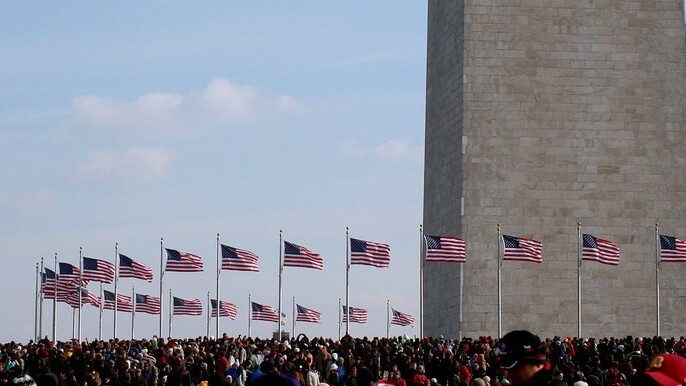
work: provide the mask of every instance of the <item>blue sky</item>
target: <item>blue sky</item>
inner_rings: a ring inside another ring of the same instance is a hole
[[[338,300],[345,292],[345,227],[350,227],[352,237],[391,244],[392,261],[389,270],[355,266],[351,270],[351,306],[369,308],[369,324],[350,326],[353,335],[386,335],[386,298],[394,308],[418,316],[418,227],[421,220],[426,52],[426,1],[325,2],[209,2],[203,4],[153,1],[141,3],[45,2],[3,2],[0,6],[0,191],[0,243],[4,268],[0,273],[5,289],[0,301],[7,312],[0,314],[0,340],[29,340],[33,335],[34,264],[42,257],[51,265],[56,251],[62,261],[78,264],[79,246],[86,256],[114,260],[114,244],[118,241],[121,252],[152,267],[158,280],[161,236],[167,247],[200,254],[205,262],[205,273],[164,275],[165,298],[170,287],[178,297],[206,299],[207,291],[215,292],[216,234],[221,233],[221,242],[259,254],[261,273],[222,271],[222,299],[238,304],[240,317],[234,321],[221,319],[220,329],[232,335],[247,334],[248,293],[256,302],[277,307],[279,230],[283,230],[285,240],[306,246],[324,256],[324,271],[285,268],[283,275],[284,310],[288,315],[285,330],[291,331],[291,300],[323,313],[323,325],[297,324],[296,334],[338,336]],[[174,336],[197,336],[205,333],[205,317],[174,317]],[[83,310],[82,337],[94,339],[98,333],[98,310],[87,306]],[[119,292],[158,294],[158,285],[122,278]],[[136,336],[149,337],[158,332],[158,318],[142,314],[136,317]],[[71,337],[71,310],[62,303],[58,307],[58,339]],[[268,336],[276,327],[269,322],[252,322],[253,336]],[[130,337],[130,315],[119,313],[119,336]],[[112,311],[104,311],[103,338],[112,336]],[[52,304],[45,302],[43,332],[50,332]],[[391,334],[419,334],[418,327],[391,327]]]

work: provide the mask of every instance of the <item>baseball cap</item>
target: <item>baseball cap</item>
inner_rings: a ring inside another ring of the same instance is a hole
[[[537,336],[526,330],[516,330],[508,333],[499,341],[499,354],[497,360],[498,366],[503,369],[511,369],[526,363],[542,363],[547,361],[546,349]]]
[[[680,356],[676,354],[669,354],[665,353],[657,356],[651,360],[649,368],[645,371],[645,375],[649,376],[660,385],[667,386],[677,386],[686,384],[686,358]]]

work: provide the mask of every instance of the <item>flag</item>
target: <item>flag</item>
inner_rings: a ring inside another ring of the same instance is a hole
[[[284,266],[294,267],[311,268],[321,270],[323,269],[323,261],[320,255],[302,246],[284,241],[284,260],[283,262]]]
[[[55,295],[56,285],[56,276],[55,272],[49,269],[45,268],[44,267],[44,271],[41,276],[41,288],[43,295],[44,299],[54,299]]]
[[[173,315],[192,315],[196,316],[198,315],[202,315],[202,304],[199,299],[187,300],[177,297],[173,297]]]
[[[115,266],[111,263],[103,260],[86,257],[83,257],[83,268],[82,277],[85,279],[105,283],[113,283],[115,276]]]
[[[368,318],[367,311],[366,309],[354,307],[349,307],[343,306],[343,322],[347,322],[349,316],[349,321],[355,323],[366,323]],[[351,315],[348,315],[348,310],[350,311],[349,314]]]
[[[391,308],[392,313],[393,315],[390,324],[402,326],[406,326],[414,324],[415,320],[410,314],[403,313]]]
[[[72,281],[77,282],[81,277],[79,268],[71,264],[63,262],[59,262],[59,273],[58,280],[62,282],[68,282]]]
[[[258,261],[258,256],[252,252],[235,248],[225,245],[221,245],[222,261],[221,269],[228,270],[259,272]]]
[[[139,263],[126,256],[122,254],[119,254],[119,278],[134,278],[144,280],[148,282],[153,282],[153,273],[151,268],[141,263]]]
[[[135,311],[138,312],[159,315],[161,311],[160,299],[156,297],[151,296],[142,294],[136,294],[135,297],[136,304],[135,305]]]
[[[350,238],[351,265],[365,265],[380,268],[389,267],[390,259],[390,246],[386,244],[372,242]]]
[[[95,307],[100,307],[100,299],[92,293],[86,289],[82,287],[77,287],[75,291],[72,292],[63,300],[58,299],[58,301],[63,301],[68,304],[73,308],[79,308],[79,288],[81,293],[81,305],[90,304]]]
[[[193,254],[165,248],[167,252],[168,260],[164,271],[181,272],[203,272],[203,263],[200,256]]]
[[[426,262],[449,262],[464,263],[466,260],[466,244],[464,240],[455,237],[441,236],[431,236],[425,235],[426,249]]]
[[[117,304],[117,311],[126,312],[132,312],[133,307],[132,304],[131,297],[120,294],[116,294]],[[103,294],[104,300],[103,309],[114,310],[115,304],[115,295],[112,291],[103,290]]]
[[[583,234],[582,237],[583,242],[582,253],[582,260],[592,261],[596,261],[603,264],[615,266],[619,264],[620,254],[620,249],[618,245],[607,240],[600,239],[588,234]]]
[[[229,317],[233,320],[235,320],[237,313],[237,308],[235,304],[224,301],[220,301],[220,305],[219,314],[220,317]],[[211,313],[211,317],[217,317],[217,299],[211,299],[211,307],[212,309]]]
[[[542,243],[538,241],[530,239],[514,237],[515,236],[502,235],[504,246],[503,260],[508,260],[525,261],[538,263],[542,263]]]
[[[675,237],[669,236],[659,235],[661,247],[660,252],[660,261],[669,262],[686,262],[686,241]]]
[[[296,317],[296,321],[301,322],[321,323],[321,314],[318,312],[300,305],[296,305],[297,312]]]
[[[269,306],[263,305],[253,302],[252,303],[252,320],[257,320],[273,322],[279,322],[279,315]]]

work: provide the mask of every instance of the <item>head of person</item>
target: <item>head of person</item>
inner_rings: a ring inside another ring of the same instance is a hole
[[[497,359],[497,363],[500,368],[507,371],[507,376],[514,384],[525,384],[534,377],[535,374],[542,370],[550,367],[547,355],[547,348],[535,334],[525,330],[514,330],[503,336],[499,343],[499,354]]]

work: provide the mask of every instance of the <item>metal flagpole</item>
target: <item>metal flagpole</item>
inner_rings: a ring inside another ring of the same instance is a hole
[[[117,321],[118,299],[117,297],[118,293],[118,277],[119,271],[118,266],[119,268],[118,259],[118,244],[119,243],[115,242],[115,257],[114,261],[115,267],[114,290],[114,300],[113,333],[113,339],[116,339],[117,335]]]
[[[76,308],[72,308],[72,339],[76,338]]]
[[[390,310],[389,299],[387,299],[387,315],[386,335],[386,339],[389,339],[390,331]]]
[[[135,307],[136,301],[135,290],[135,286],[132,286],[132,307],[131,328],[131,340],[135,339],[134,338],[135,328],[134,329],[135,323]]]
[[[349,274],[351,264],[350,263],[350,244],[349,229],[350,228],[346,227],[346,285],[345,292],[346,290],[345,297],[346,295],[345,303],[346,309],[349,314]],[[345,330],[346,335],[349,335],[349,315],[346,319],[346,323]]]
[[[162,332],[163,330],[163,277],[164,273],[163,266],[163,254],[164,250],[163,243],[163,238],[160,238],[160,277],[159,281],[160,281],[159,285],[160,305],[159,328],[159,337],[162,338],[163,336]]]
[[[657,336],[660,336],[660,260],[662,260],[662,256],[660,248],[660,236],[658,227],[658,223],[655,223],[655,313],[657,329]]]
[[[55,284],[55,290],[53,298],[52,321],[52,338],[53,342],[57,342],[56,335],[56,330],[57,310],[56,305],[57,307],[57,290],[59,286],[58,262],[58,255],[55,251],[54,260]]]
[[[217,243],[216,244],[216,254],[217,264],[216,268],[217,270],[216,291],[217,311],[216,326],[216,331],[215,338],[218,339],[219,337],[219,318],[221,306],[220,295],[220,275],[221,271],[220,250],[220,235],[221,234],[217,233],[216,238]],[[208,337],[209,335],[209,328],[208,330]],[[209,298],[209,292],[208,294],[208,300]],[[210,304],[207,305],[211,306]]]
[[[342,304],[341,299],[339,296],[338,303],[338,340],[342,339],[341,338],[341,312]]]
[[[420,337],[424,337],[423,330],[424,308],[424,273],[426,254],[424,233],[423,232],[423,226],[421,223],[419,227],[420,231],[420,263],[419,261],[420,269],[420,294],[419,298],[420,308],[419,323]]]
[[[278,341],[281,341],[281,337],[282,337],[281,333],[282,311],[282,284],[283,262],[283,241],[282,230],[280,230],[279,235],[279,262],[278,293],[278,328],[277,326]]]
[[[102,319],[104,304],[103,291],[102,282],[100,282],[99,291],[100,302],[99,313],[99,321],[98,336],[98,340],[102,340]],[[115,315],[116,313],[116,305],[115,307]],[[116,336],[112,338],[116,338]]]
[[[295,337],[295,333],[296,315],[296,309],[295,296],[293,296],[292,313],[292,333],[291,337]]]
[[[170,287],[169,294],[169,314],[168,333],[168,337],[171,338],[172,336],[172,329],[173,309],[173,301],[172,290]]]
[[[502,255],[501,251],[503,244],[502,236],[501,233],[500,224],[497,224],[498,241],[497,270],[497,293],[498,299],[497,303],[498,321],[498,337],[501,338],[502,336],[502,302],[501,279],[502,260],[501,255]]]
[[[248,298],[248,314],[247,312],[248,320],[248,337],[251,337],[251,327],[252,311],[252,307],[251,296],[249,293]]]
[[[35,302],[34,307],[34,337],[35,341],[38,341],[38,327],[39,309],[40,287],[39,288],[41,274],[40,269],[40,264],[36,262],[35,279],[35,293],[34,300]]]
[[[83,306],[82,301],[83,279],[82,280],[83,272],[82,250],[82,246],[79,249],[79,274],[80,274],[78,286],[79,288],[79,297],[78,295],[79,300],[78,321],[78,342],[81,342],[81,322],[82,310]]]
[[[582,330],[582,298],[581,279],[582,257],[582,243],[581,224],[579,221],[577,224],[577,256],[578,264],[577,271],[578,275],[577,280],[578,294],[577,292],[578,303],[578,307],[577,311],[578,315],[578,322],[577,337],[581,338]]]
[[[210,293],[208,290],[207,295],[207,309],[206,330],[206,337],[208,337],[209,339],[210,333],[210,328],[211,310],[211,306]],[[217,319],[219,319],[219,302],[217,299]]]
[[[39,314],[38,333],[37,338],[40,339],[43,334],[42,330],[43,310],[44,296],[45,294],[43,282],[43,278],[48,279],[45,275],[45,267],[44,260],[45,259],[41,258],[41,266],[40,270],[41,274],[40,299]],[[55,286],[56,284],[56,271],[55,273]],[[56,293],[56,287],[55,290]]]

